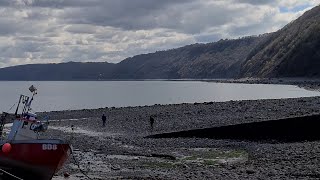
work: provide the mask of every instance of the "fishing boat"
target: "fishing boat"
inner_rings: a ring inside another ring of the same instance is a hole
[[[71,145],[60,139],[41,139],[40,134],[45,133],[48,128],[48,119],[44,119],[40,120],[35,113],[31,113],[31,105],[35,95],[37,94],[37,90],[33,85],[28,89],[32,92],[32,97],[21,95],[15,112],[11,129],[7,136],[1,140],[0,163],[0,179],[21,179],[48,180],[52,179],[53,175],[60,170],[70,154],[71,150]],[[7,123],[8,113],[3,113],[0,120],[0,131],[2,136],[4,132],[4,125]]]

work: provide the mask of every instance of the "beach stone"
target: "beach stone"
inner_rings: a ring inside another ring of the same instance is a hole
[[[65,172],[64,175],[65,178],[69,177],[71,175],[67,172]]]
[[[114,165],[110,168],[113,170],[117,171],[121,169],[120,166],[116,165]]]
[[[256,173],[256,171],[252,169],[247,169],[246,172],[248,174],[252,174]]]

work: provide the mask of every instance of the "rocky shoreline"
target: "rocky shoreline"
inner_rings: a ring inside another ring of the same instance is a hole
[[[245,123],[272,120],[282,118],[316,114],[320,114],[320,97],[310,97],[307,98],[239,101],[198,103],[190,104],[161,105],[119,108],[107,108],[49,112],[50,122],[49,136],[53,138],[63,138],[71,142],[75,150],[74,154],[82,169],[93,179],[320,179],[320,174],[320,141],[287,143],[269,142],[257,142],[230,140],[218,140],[203,138],[179,138],[155,139],[143,138],[148,135],[160,133]],[[62,175],[65,171],[71,174],[70,179],[87,179],[80,172],[76,162],[71,157],[70,160],[54,179],[63,179]],[[107,126],[102,128],[101,116],[104,112],[107,116]],[[155,118],[154,130],[150,128],[149,119],[151,115]],[[39,113],[41,117],[46,113]],[[75,127],[71,131],[71,125]]]
[[[230,83],[235,83],[254,84],[274,84],[291,85],[295,85],[299,87],[304,88],[308,90],[315,90],[319,91],[320,89],[320,79],[304,78],[242,78],[238,79],[221,79],[211,80],[207,80],[205,81],[211,82]]]

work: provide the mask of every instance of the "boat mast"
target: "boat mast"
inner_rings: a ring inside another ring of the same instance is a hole
[[[22,113],[23,116],[28,109],[27,106],[29,103],[29,97],[28,96],[24,96],[23,103],[24,103],[24,107]]]
[[[33,100],[34,95],[38,94],[37,93],[37,90],[33,85],[29,87],[30,92],[32,92],[32,97],[30,101],[29,102],[29,97],[24,95],[20,95],[19,101],[15,112],[15,116],[17,116],[19,108],[21,102],[21,100],[24,105],[22,112],[22,115],[28,112],[31,108],[30,109],[31,105],[31,104]]]
[[[18,111],[20,103],[21,103],[21,99],[25,96],[24,95],[20,95],[19,101],[15,112],[15,116],[17,116]]]

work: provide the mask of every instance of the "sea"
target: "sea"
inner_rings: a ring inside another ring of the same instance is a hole
[[[36,87],[38,92],[32,103],[32,110],[36,112],[68,110],[89,109],[109,107],[117,107],[140,106],[159,104],[199,103],[206,102],[220,102],[234,100],[278,99],[285,98],[291,98],[320,96],[320,92],[307,90],[293,85],[255,84],[244,84],[222,83],[195,81],[0,81],[0,111],[9,112],[14,112],[17,103],[21,94],[32,96],[28,89],[32,84]]]

